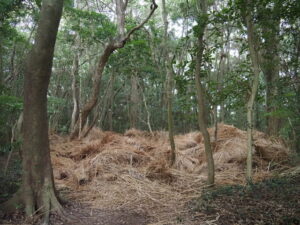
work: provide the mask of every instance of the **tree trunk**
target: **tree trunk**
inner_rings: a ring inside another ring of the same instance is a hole
[[[75,49],[75,53],[73,61],[72,76],[72,91],[73,105],[73,109],[71,119],[71,123],[70,130],[73,131],[75,126],[75,122],[78,120],[80,107],[79,106],[80,102],[79,97],[79,91],[80,86],[79,81],[79,53],[77,49]],[[77,40],[80,37],[76,37]]]
[[[270,26],[266,27],[264,25],[262,34],[265,40],[262,57],[263,59],[261,64],[263,73],[264,73],[266,85],[266,104],[267,118],[266,116],[267,122],[267,134],[274,136],[278,136],[280,121],[279,117],[275,115],[277,108],[275,101],[276,101],[277,91],[277,87],[276,82],[279,77],[280,64],[280,60],[278,51],[279,47],[279,28],[280,20],[272,20],[268,22],[271,22]]]
[[[112,131],[113,131],[113,111],[114,95],[114,90],[115,76],[115,72],[113,69],[112,74],[111,80],[112,79],[109,91],[109,103],[108,114],[108,118],[109,130]]]
[[[165,0],[162,0],[162,16],[164,24],[164,54],[165,62],[166,82],[167,82],[166,86],[167,108],[168,129],[169,133],[169,138],[171,149],[170,165],[174,165],[176,158],[176,148],[174,138],[174,124],[173,120],[172,103],[173,75],[173,71],[171,67],[172,65],[171,59],[169,53],[168,40],[169,42],[168,33],[168,26],[166,6]]]
[[[106,45],[102,54],[100,57],[96,71],[93,77],[93,84],[92,93],[90,97],[86,103],[81,111],[80,118],[76,122],[74,130],[69,137],[73,139],[79,136],[80,127],[83,127],[86,123],[87,119],[89,115],[96,105],[98,101],[98,97],[100,89],[101,81],[103,72],[106,65],[110,56],[116,49],[123,48],[130,37],[134,32],[138,30],[150,19],[157,7],[155,0],[153,0],[150,8],[150,12],[146,18],[138,25],[130,30],[126,35],[122,35],[123,31],[125,30],[124,27],[118,27],[119,35],[107,44]],[[117,20],[118,18],[117,24],[120,26],[124,26],[123,22],[118,20],[123,18],[127,5],[128,1],[127,0],[123,3],[121,9],[119,6],[121,0],[116,0],[116,7],[123,10],[122,15],[117,15]],[[119,10],[116,11],[119,13]]]
[[[149,131],[151,134],[152,135],[153,135],[153,131],[151,125],[151,119],[150,121],[151,114],[148,107],[147,103],[146,98],[143,92],[142,91],[142,95],[145,108],[147,115],[147,124]]]
[[[138,85],[138,78],[136,74],[132,74],[131,79],[131,84],[130,103],[129,112],[130,124],[130,128],[138,128],[138,124],[139,108],[139,104],[140,98],[139,100]],[[134,73],[136,73],[135,71]]]
[[[251,9],[247,6],[250,4],[251,0],[246,0],[247,4],[246,9],[246,13],[244,17],[246,23],[247,31],[247,36],[250,54],[250,56],[252,63],[252,68],[254,75],[253,83],[252,84],[251,93],[247,103],[247,146],[248,150],[247,155],[247,164],[246,177],[248,182],[252,182],[252,163],[253,141],[253,108],[258,88],[259,82],[259,75],[260,71],[259,66],[259,62],[258,49],[257,40],[255,36],[254,26],[251,15]]]
[[[27,216],[32,216],[37,212],[43,214],[44,218],[44,223],[48,224],[50,210],[61,210],[61,206],[56,196],[50,155],[48,133],[47,106],[47,93],[51,72],[55,42],[63,5],[63,0],[43,0],[35,43],[28,57],[25,74],[24,89],[24,117],[23,128],[24,132],[23,155],[22,167],[23,167],[22,183],[21,187],[14,197],[5,204],[7,210],[20,205],[24,206],[25,210]]]
[[[2,50],[2,46],[0,42],[0,86],[1,88],[4,79],[3,75],[4,77],[3,68],[3,55],[2,57],[3,53]]]
[[[207,119],[206,121],[207,114],[205,106],[205,92],[203,87],[201,83],[201,68],[203,56],[204,48],[204,34],[207,23],[207,2],[203,1],[200,5],[201,15],[203,19],[200,24],[198,24],[199,28],[198,39],[198,51],[196,57],[196,63],[195,78],[197,94],[198,116],[198,121],[200,129],[204,139],[206,157],[208,168],[208,184],[213,186],[215,176],[214,167],[214,163],[212,149],[210,140],[210,136],[207,129]]]
[[[3,60],[3,54],[2,45],[0,42],[0,87],[2,86],[4,79],[4,75]]]

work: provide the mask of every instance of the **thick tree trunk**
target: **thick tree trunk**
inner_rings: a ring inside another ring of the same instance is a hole
[[[166,83],[166,87],[167,109],[167,114],[168,126],[169,138],[171,149],[170,165],[174,165],[176,158],[176,148],[174,138],[174,124],[173,120],[172,103],[173,75],[173,69],[170,67],[172,66],[171,59],[169,54],[168,41],[169,41],[168,34],[168,26],[166,6],[165,0],[162,0],[162,16],[164,24],[164,55],[165,61]]]
[[[205,92],[203,87],[201,83],[201,68],[204,49],[204,41],[203,39],[207,21],[203,21],[207,18],[207,2],[203,1],[200,5],[201,14],[203,19],[202,24],[199,24],[198,44],[198,51],[196,57],[196,63],[195,78],[197,95],[198,115],[198,121],[200,129],[204,139],[205,150],[207,163],[208,167],[208,184],[213,186],[215,177],[214,164],[212,148],[210,140],[210,136],[207,129],[206,111],[205,104]]]
[[[259,82],[259,75],[260,71],[259,66],[259,62],[258,49],[257,40],[255,36],[254,26],[251,15],[251,9],[247,6],[250,4],[251,0],[246,0],[247,4],[246,8],[246,12],[244,16],[244,19],[246,23],[247,31],[247,35],[250,54],[250,56],[252,63],[252,68],[254,75],[253,83],[252,84],[251,93],[247,103],[247,146],[248,150],[247,155],[247,164],[246,177],[248,182],[252,182],[252,164],[253,142],[253,108],[258,88]]]
[[[24,132],[23,153],[23,160],[22,164],[23,168],[22,183],[21,188],[11,200],[4,204],[8,210],[21,204],[24,208],[27,216],[31,216],[38,212],[44,215],[45,223],[48,223],[50,210],[61,210],[60,204],[56,196],[50,155],[48,135],[47,104],[47,93],[51,72],[55,42],[63,5],[63,0],[43,0],[39,23],[34,45],[29,55],[26,67],[24,87],[24,117],[23,128]]]

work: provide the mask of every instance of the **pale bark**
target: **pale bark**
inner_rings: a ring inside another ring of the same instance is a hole
[[[208,168],[208,184],[213,186],[215,177],[214,164],[212,149],[210,140],[210,136],[207,129],[206,111],[205,104],[205,92],[203,87],[201,83],[201,68],[203,56],[204,48],[204,34],[207,22],[208,21],[201,21],[202,24],[199,24],[199,32],[197,41],[198,51],[196,57],[196,63],[195,78],[197,94],[198,116],[198,121],[200,129],[204,139],[205,151]],[[207,13],[207,2],[203,0],[201,5],[200,3],[200,12],[204,19]]]
[[[170,165],[174,165],[176,158],[176,148],[174,138],[174,124],[173,120],[172,103],[173,78],[173,74],[172,63],[168,45],[169,38],[168,37],[168,22],[167,18],[168,14],[166,9],[166,5],[165,0],[162,0],[162,16],[164,24],[164,43],[163,41],[164,49],[165,68],[166,76],[166,83],[167,81],[166,87],[167,109],[168,130],[169,134],[169,138],[171,150]]]
[[[217,91],[219,96],[222,91],[223,87],[223,82],[225,71],[225,61],[226,55],[224,51],[224,48],[223,45],[220,54],[220,59],[217,74]],[[221,121],[222,123],[224,119],[222,113],[221,109],[222,111],[224,107],[222,101],[220,104],[216,104],[214,107],[214,121],[215,133],[214,131],[215,144],[217,144],[218,134],[218,124],[219,120],[218,115],[218,106],[220,106],[220,115]],[[223,43],[223,39],[222,37],[222,41]]]
[[[115,72],[113,69],[111,77],[112,81],[112,82],[110,86],[109,93],[109,103],[108,114],[108,118],[109,130],[112,131],[113,131],[113,111],[114,95],[114,90],[115,76]]]
[[[247,160],[247,164],[246,177],[248,182],[252,182],[252,168],[253,140],[253,108],[258,88],[259,82],[259,72],[260,74],[259,61],[258,50],[257,39],[255,35],[255,30],[254,25],[252,19],[250,7],[246,6],[246,13],[244,16],[245,21],[247,29],[247,36],[250,54],[250,56],[252,64],[252,70],[254,74],[253,80],[250,97],[249,98],[247,104]],[[248,6],[248,4],[253,0],[246,0]]]
[[[130,128],[138,128],[139,107],[140,97],[139,99],[138,84],[138,78],[136,72],[133,73],[131,77],[131,86],[130,101],[129,112],[130,124]]]
[[[101,81],[103,72],[108,60],[112,53],[116,50],[124,47],[126,43],[134,32],[138,30],[150,19],[157,7],[155,0],[152,0],[152,2],[148,16],[138,25],[122,36],[122,30],[118,37],[114,39],[107,43],[101,56],[98,63],[96,71],[93,77],[93,81],[92,94],[83,107],[81,111],[80,119],[77,120],[74,131],[70,134],[71,139],[77,137],[79,133],[79,128],[84,126],[90,113],[96,105],[98,101],[98,97],[100,90]],[[127,6],[127,1],[125,1],[123,9],[124,14]],[[118,28],[119,31],[125,28]],[[118,24],[122,24],[120,21]],[[116,18],[121,18],[120,16]],[[115,0],[118,2],[119,0]]]
[[[152,125],[151,127],[151,122],[150,117],[151,119],[151,114],[148,107],[145,95],[143,94],[145,93],[142,93],[143,99],[144,104],[147,115],[147,125],[150,133],[153,134]]]
[[[78,45],[78,46],[75,47],[75,53],[73,61],[72,71],[71,76],[72,74],[72,93],[73,105],[73,109],[72,113],[71,120],[70,130],[73,131],[75,126],[75,122],[78,120],[80,107],[79,107],[80,102],[79,95],[80,89],[79,91],[80,86],[79,81],[79,51],[77,48],[79,47],[79,41],[80,41],[78,36],[76,36],[75,39],[75,45]]]
[[[125,35],[125,13],[127,6],[123,0],[116,0],[116,10],[117,22],[118,34],[120,38],[123,38]]]
[[[4,83],[8,83],[14,80],[16,75],[15,66],[15,62],[16,48],[16,44],[14,41],[13,48],[10,59],[9,72],[10,70],[9,76],[5,78]]]
[[[101,125],[104,118],[105,114],[108,109],[109,100],[110,98],[109,93],[113,86],[112,85],[113,78],[112,76],[108,83],[107,87],[105,91],[104,96],[98,104],[98,105],[95,111],[96,111],[93,119],[90,125],[85,128],[81,137],[86,137],[91,130],[96,124],[98,121],[98,125],[101,129]]]

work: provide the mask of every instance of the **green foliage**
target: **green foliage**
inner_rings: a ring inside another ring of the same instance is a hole
[[[59,111],[65,104],[66,106],[67,101],[66,99],[52,96],[49,96],[48,99],[48,114],[53,114],[61,112]]]
[[[0,95],[0,135],[1,143],[5,145],[5,138],[10,132],[10,130],[13,124],[14,120],[22,110],[23,106],[22,100],[19,98],[14,96]]]
[[[14,96],[0,95],[0,105],[3,110],[6,110],[7,113],[13,113],[13,112],[22,110],[23,106],[22,100],[19,98]]]
[[[0,22],[2,22],[10,16],[11,12],[19,10],[21,8],[23,0],[1,0],[0,3]]]
[[[0,181],[1,179],[0,186],[0,204],[5,201],[9,199],[19,188],[21,184],[21,180],[22,168],[21,160],[18,159],[18,157],[15,157],[10,161],[8,169],[6,174],[3,174],[3,170],[1,168],[0,173]],[[1,165],[4,169],[4,165],[1,164],[0,167]]]
[[[79,34],[83,41],[87,41],[88,42],[93,41],[98,41],[100,42],[114,36],[116,32],[116,26],[111,22],[107,16],[102,14],[91,11],[82,10],[69,7],[67,7],[65,11],[65,16],[67,20],[67,24],[65,30],[66,35],[70,35],[71,40],[75,32]]]

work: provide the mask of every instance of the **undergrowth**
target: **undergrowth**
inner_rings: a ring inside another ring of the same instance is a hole
[[[189,206],[193,215],[202,214],[208,218],[218,218],[215,222],[217,224],[227,225],[232,224],[265,224],[296,225],[300,224],[300,174],[298,174],[293,176],[272,178],[259,183],[252,184],[245,186],[236,185],[219,187],[214,189],[206,190],[202,193],[201,197],[192,201]]]
[[[4,172],[5,165],[7,161],[7,154],[0,154],[0,183],[0,203],[1,203],[9,199],[18,189],[20,185],[21,181],[22,168],[21,161],[19,157],[18,153],[13,154],[12,158],[9,162],[6,174]]]

